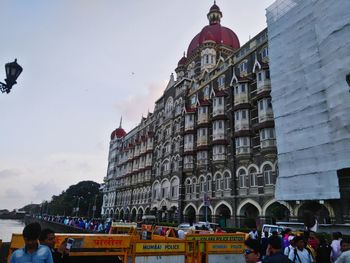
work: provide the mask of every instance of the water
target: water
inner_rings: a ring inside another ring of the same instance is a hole
[[[11,241],[12,233],[22,233],[24,226],[25,226],[23,221],[19,220],[4,219],[0,219],[0,240],[1,238],[3,242],[7,242]]]

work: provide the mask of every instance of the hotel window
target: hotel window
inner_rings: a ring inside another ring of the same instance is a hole
[[[191,98],[191,106],[194,106],[196,103],[196,95],[193,95]]]
[[[219,87],[224,85],[225,83],[225,75],[221,75],[218,79],[218,85]]]
[[[248,67],[247,62],[245,61],[241,63],[239,67],[241,73],[242,72],[246,72]]]
[[[203,94],[205,99],[208,99],[209,95],[209,85],[207,85],[203,90]]]

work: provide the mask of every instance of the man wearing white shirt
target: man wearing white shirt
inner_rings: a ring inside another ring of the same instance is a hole
[[[293,239],[295,246],[295,248],[290,251],[288,258],[294,263],[315,263],[311,254],[305,247],[305,243],[302,236],[297,236]]]
[[[350,238],[343,238],[341,242],[341,249],[342,253],[341,254],[335,262],[336,263],[349,263],[350,261]]]

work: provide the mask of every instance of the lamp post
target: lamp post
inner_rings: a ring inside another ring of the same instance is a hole
[[[99,195],[95,194],[94,204],[93,207],[93,211],[92,218],[94,218],[95,217],[96,205],[97,196]]]
[[[17,83],[16,81],[19,76],[23,70],[23,68],[17,63],[17,59],[15,59],[14,62],[8,63],[5,64],[6,78],[5,80],[6,84],[1,82],[0,83],[0,89],[2,93],[10,93],[11,90],[13,85],[14,85]]]
[[[79,208],[80,200],[84,198],[81,196],[76,197],[78,198],[77,206],[76,211],[76,217],[78,217]]]

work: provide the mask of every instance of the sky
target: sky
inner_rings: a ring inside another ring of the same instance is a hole
[[[0,144],[0,209],[15,209],[31,203],[39,203],[61,193],[71,185],[83,180],[92,180],[102,184],[107,168],[110,133],[119,126],[120,117],[123,116],[123,128],[128,132],[141,121],[141,116],[153,111],[155,100],[161,96],[177,64],[192,39],[208,22],[206,15],[214,2],[210,0],[62,0],[58,1],[30,0],[1,0],[2,15],[0,50],[0,66],[17,58],[23,70],[11,92],[7,94],[0,94],[1,129]],[[275,0],[216,0],[223,14],[221,24],[232,29],[237,35],[242,45],[266,27],[265,9]],[[5,78],[5,71],[0,70],[0,82]]]

